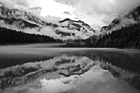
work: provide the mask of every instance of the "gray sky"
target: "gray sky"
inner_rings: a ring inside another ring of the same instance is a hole
[[[96,29],[103,26],[108,24],[115,18],[119,15],[120,15],[129,11],[139,5],[140,5],[140,0],[0,0],[1,1],[5,2],[9,6],[21,8],[23,7],[24,9],[34,7],[38,7],[38,6],[42,8],[40,15],[45,17],[46,16],[51,16],[63,18],[68,18],[66,17],[73,19],[80,19],[84,21],[90,25],[95,29]]]
[[[61,3],[66,4],[75,8],[76,8],[76,11],[74,11],[75,14],[82,19],[87,22],[94,27],[99,27],[97,26],[101,27],[101,26],[109,24],[113,19],[117,17],[117,16],[129,11],[139,5],[140,5],[140,0],[56,0],[56,1]]]

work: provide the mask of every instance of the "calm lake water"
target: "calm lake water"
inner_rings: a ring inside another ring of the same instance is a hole
[[[0,87],[0,93],[140,93],[140,52],[135,52],[131,50],[107,49],[81,49],[75,48],[71,49],[55,48],[44,48],[20,47],[1,47],[0,50]]]

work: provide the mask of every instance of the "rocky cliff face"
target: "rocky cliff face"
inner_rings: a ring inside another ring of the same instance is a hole
[[[61,21],[55,23],[50,21],[50,19],[48,23],[47,19],[40,17],[42,16],[37,16],[33,13],[29,11],[36,11],[36,13],[39,13],[41,10],[41,8],[37,7],[33,8],[29,8],[28,12],[22,9],[9,8],[5,6],[1,1],[0,3],[0,27],[4,27],[9,29],[31,33],[41,34],[53,37],[59,39],[65,39],[63,40],[72,39],[85,39],[89,37],[94,34],[95,30],[94,30],[87,24],[82,21],[76,21],[69,19],[65,19]]]
[[[80,20],[77,21],[66,18],[67,19],[65,19],[61,21],[59,21],[62,30],[59,30],[59,32],[64,33],[70,33],[68,34],[77,38],[75,39],[84,39],[89,37],[93,35],[95,31],[94,29],[93,29],[87,24]],[[62,31],[64,30],[65,30],[66,31]]]
[[[87,24],[80,20],[77,21],[73,20],[66,18],[68,19],[65,19],[61,21],[58,21],[63,25],[61,26],[65,28],[66,27],[70,29],[75,30],[75,29],[79,31],[82,31],[83,33],[90,32],[95,32],[95,30],[93,29]]]
[[[5,6],[1,3],[0,8],[0,20],[2,24],[2,21],[4,25],[11,25],[11,26],[13,25],[17,28],[24,28],[28,27],[28,26],[32,28],[37,27],[50,26],[52,25],[44,21],[38,17],[31,13],[23,10],[15,9],[11,9]],[[31,26],[34,25],[33,27]]]

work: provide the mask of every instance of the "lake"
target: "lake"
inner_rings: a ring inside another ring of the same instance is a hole
[[[140,93],[140,51],[133,49],[120,49],[94,48],[68,48],[54,47],[43,44],[34,44],[32,45],[24,45],[2,46],[0,48],[0,93]]]

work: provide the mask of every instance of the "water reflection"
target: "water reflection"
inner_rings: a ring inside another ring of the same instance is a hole
[[[20,65],[18,65],[1,69],[0,70],[0,92],[3,93],[57,93],[139,93],[140,87],[140,69],[139,71],[140,65],[139,61],[140,55],[138,54],[128,54],[117,52],[89,51],[85,51],[87,52],[78,52],[72,53],[74,52],[62,54],[61,56],[57,56],[51,59],[44,61],[31,62]]]

